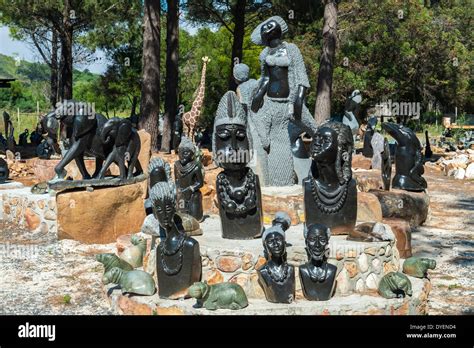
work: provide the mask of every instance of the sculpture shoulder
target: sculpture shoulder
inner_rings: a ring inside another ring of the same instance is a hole
[[[195,239],[191,237],[187,237],[184,243],[185,246],[189,248],[195,248],[195,247],[199,248],[199,243]]]
[[[265,58],[268,54],[269,48],[267,47],[265,47],[261,52],[259,57],[260,61],[264,61]]]

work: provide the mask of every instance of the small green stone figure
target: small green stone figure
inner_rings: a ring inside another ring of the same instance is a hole
[[[133,267],[127,262],[123,260],[116,255],[112,253],[103,253],[101,254],[97,254],[95,257],[96,260],[104,265],[104,273],[108,272],[110,270],[115,267],[125,270],[125,271],[129,271],[133,270]]]
[[[146,272],[138,270],[126,271],[116,267],[113,267],[112,269],[105,273],[102,279],[103,284],[107,284],[112,283],[120,285],[123,294],[128,293],[140,295],[144,295],[151,296],[156,292],[156,288],[155,283],[151,275]]]
[[[204,282],[195,282],[188,290],[189,297],[190,296],[197,299],[197,303],[194,308],[200,308],[204,307],[208,310],[227,309],[235,310],[242,309],[248,306],[248,300],[244,291],[240,285],[233,283],[225,282],[212,285],[208,285],[206,281]]]
[[[399,272],[391,272],[383,276],[379,284],[378,292],[381,296],[388,299],[397,298],[403,298],[407,295],[412,296],[412,286],[410,281],[407,276]]]
[[[406,259],[403,265],[403,273],[404,273],[417,278],[426,278],[428,269],[435,269],[436,265],[436,260],[427,258],[409,257],[411,258]]]

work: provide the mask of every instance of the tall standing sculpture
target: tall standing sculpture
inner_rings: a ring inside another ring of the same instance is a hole
[[[382,162],[381,171],[382,178],[383,184],[383,189],[387,191],[390,190],[391,180],[392,167],[392,163],[389,145],[387,138],[384,138],[384,149],[381,155]]]
[[[364,134],[363,142],[363,146],[362,153],[364,157],[371,158],[374,154],[374,153],[371,142],[375,132],[375,128],[377,124],[377,117],[373,116],[368,120],[366,130]]]
[[[362,100],[362,96],[359,90],[354,90],[349,97],[346,102],[344,114],[343,119],[343,123],[348,126],[351,130],[352,134],[354,138],[354,142],[359,130],[359,123],[357,117],[359,113],[360,108],[360,104]]]
[[[178,211],[189,214],[201,222],[203,216],[202,196],[200,189],[204,184],[202,168],[200,161],[196,156],[195,152],[196,148],[189,138],[183,136],[183,137],[178,149],[179,160],[174,163],[174,174],[176,183],[178,204]]]
[[[349,127],[339,122],[329,121],[321,125],[314,137],[310,148],[313,162],[310,174],[303,182],[305,212],[306,224],[319,223],[327,225],[334,234],[348,233],[354,229],[357,215],[357,195],[356,182],[352,177],[351,165],[353,146],[353,138]]]
[[[247,125],[247,115],[234,92],[228,91],[222,98],[219,104],[214,122],[213,143],[213,154],[215,163],[224,170],[217,175],[216,189],[222,228],[222,237],[230,239],[252,239],[260,236],[263,230],[262,202],[259,179],[247,165],[250,160],[252,144],[252,140]]]
[[[175,224],[176,204],[176,194],[173,186],[166,182],[159,182],[152,187],[150,194],[153,208],[153,213],[160,225],[165,230],[166,238],[158,246],[156,251],[159,297],[166,298],[177,296],[188,289],[193,283],[199,281],[201,276],[201,259],[199,245],[195,239],[186,236],[185,232]]]
[[[299,267],[299,272],[303,293],[306,299],[311,300],[322,301],[329,300],[334,294],[336,282],[335,282],[337,267],[327,262],[329,251],[328,245],[331,231],[327,226],[320,224],[310,224],[305,231],[305,240],[308,259],[307,263]]]
[[[273,223],[273,226],[266,230],[262,236],[262,240],[264,248],[264,252],[267,262],[257,271],[260,285],[264,291],[267,301],[275,303],[292,303],[295,297],[295,274],[294,267],[288,264],[287,259],[285,233],[286,229],[290,226],[291,222],[287,214],[277,213],[277,216]]]
[[[423,191],[427,188],[427,182],[422,176],[424,172],[422,149],[421,144],[415,133],[409,128],[405,126],[392,123],[383,123],[381,127],[394,138],[397,142],[395,158],[395,175],[392,181],[392,188],[418,192]]]
[[[282,41],[282,36],[289,30],[286,23],[280,16],[274,16],[259,24],[250,36],[254,44],[268,46],[260,53],[260,59],[262,75],[259,85],[251,104],[251,108],[255,114],[255,119],[261,143],[268,156],[268,176],[265,181],[266,186],[283,186],[295,184],[293,159],[288,131],[288,122],[293,121],[311,136],[316,132],[317,126],[311,114],[305,105],[305,97],[309,82],[301,53],[296,45]]]
[[[196,92],[196,96],[193,102],[191,110],[185,113],[182,118],[184,134],[188,137],[194,142],[194,132],[200,116],[205,94],[205,89],[206,73],[207,65],[211,60],[207,57],[202,57],[203,63],[200,84]]]

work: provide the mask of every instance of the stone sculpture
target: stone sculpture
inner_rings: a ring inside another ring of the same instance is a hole
[[[234,239],[252,239],[260,236],[263,230],[262,202],[259,179],[247,165],[251,158],[252,139],[247,126],[247,116],[243,106],[239,102],[235,93],[229,90],[222,98],[219,104],[214,122],[213,143],[214,162],[224,170],[217,175],[216,187],[223,238]]]
[[[8,112],[4,111],[3,113],[4,123],[5,134],[7,143],[7,149],[13,152],[15,152],[15,151],[14,128]]]
[[[166,182],[158,182],[151,188],[150,197],[153,208],[153,213],[160,225],[165,231],[166,237],[158,246],[156,250],[158,284],[159,296],[163,298],[168,298],[178,294],[184,291],[195,282],[200,280],[201,274],[201,259],[199,247],[199,243],[191,237],[187,237],[183,229],[178,227],[176,223],[176,193],[174,187]]]
[[[381,172],[383,184],[383,189],[387,191],[391,190],[390,189],[391,182],[392,164],[392,163],[389,144],[387,138],[384,138],[384,144],[383,151],[381,154]]]
[[[357,117],[359,113],[360,108],[360,104],[362,100],[361,94],[359,90],[354,90],[346,101],[345,110],[343,118],[343,123],[350,127],[355,143],[355,140],[359,130],[359,123]]]
[[[433,155],[433,153],[431,149],[431,146],[427,130],[425,130],[425,143],[426,141],[424,157],[426,159],[431,159]]]
[[[173,124],[173,140],[172,138],[173,144],[173,148],[175,151],[175,153],[177,153],[180,142],[181,144],[181,139],[183,132],[183,123],[182,118],[183,114],[182,107],[179,107],[178,113],[175,118],[175,120]]]
[[[299,267],[299,272],[301,284],[304,296],[307,300],[322,301],[328,300],[334,295],[336,282],[335,282],[337,267],[327,262],[329,254],[329,240],[331,233],[331,229],[322,224],[309,224],[304,232],[305,236],[306,251],[308,256],[308,262]]]
[[[436,260],[428,258],[410,257],[404,261],[403,266],[403,273],[407,274],[414,277],[421,278],[426,278],[428,274],[428,269],[436,269]]]
[[[113,267],[103,275],[103,284],[109,284],[111,283],[119,285],[123,294],[127,293],[141,295],[150,296],[155,294],[156,288],[154,280],[152,276],[146,272],[139,270],[126,271],[117,267]]]
[[[311,136],[316,132],[317,127],[314,119],[305,105],[306,92],[310,85],[301,53],[296,45],[282,41],[282,36],[289,30],[286,23],[280,16],[274,16],[259,24],[251,35],[251,39],[256,45],[267,46],[260,54],[260,62],[262,75],[257,89],[252,100],[251,109],[255,116],[256,127],[263,147],[267,154],[268,176],[264,181],[266,186],[285,186],[294,184],[294,170],[293,159],[288,131],[288,125],[290,121],[294,122]]]
[[[389,299],[396,298],[403,298],[408,295],[408,296],[412,296],[412,286],[410,281],[407,276],[399,272],[390,272],[382,277],[379,283],[378,289],[378,293],[385,298]]]
[[[288,126],[289,138],[290,136],[291,149],[293,156],[294,167],[295,177],[296,175],[295,182],[300,185],[302,184],[304,178],[306,178],[310,170],[312,161],[311,160],[310,155],[305,146],[302,136],[304,133],[302,129],[292,122],[290,122]]]
[[[248,300],[246,295],[241,286],[235,283],[231,283],[227,282],[210,285],[205,282],[195,282],[188,290],[188,295],[197,299],[196,308],[204,308],[208,310],[226,309],[237,310],[242,309],[248,306]]]
[[[116,255],[112,253],[104,253],[100,254],[97,254],[95,257],[96,260],[104,265],[104,273],[105,273],[111,270],[112,268],[116,267],[122,269],[126,271],[131,271],[135,267],[133,267],[127,262]]]
[[[120,258],[128,263],[134,268],[143,267],[143,258],[146,252],[147,243],[146,239],[138,237],[137,235],[133,235],[131,238],[132,245],[128,247],[120,254]]]
[[[348,233],[354,229],[357,215],[357,196],[356,181],[352,177],[351,165],[353,148],[353,139],[349,127],[339,122],[329,121],[322,124],[313,138],[311,146],[312,165],[310,174],[303,182],[306,224],[321,223],[328,226],[334,234]]]
[[[368,120],[366,130],[364,134],[363,148],[362,151],[363,156],[368,158],[372,158],[373,154],[373,150],[371,142],[373,136],[375,132],[375,128],[377,124],[377,117],[373,116]]]
[[[0,184],[3,183],[7,180],[8,180],[9,175],[9,171],[8,164],[3,158],[0,158]]]
[[[137,131],[133,126],[130,120],[115,117],[108,120],[103,126],[100,133],[101,140],[104,145],[113,144],[113,149],[107,156],[104,164],[99,174],[99,178],[104,178],[106,171],[112,163],[116,163],[120,170],[120,179],[129,179],[143,173],[138,157],[141,146],[140,138]]]
[[[424,172],[423,161],[423,156],[421,150],[421,144],[415,133],[412,130],[405,126],[392,123],[383,123],[382,128],[390,134],[397,142],[395,158],[395,175],[392,181],[392,188],[401,189],[409,191],[424,191],[427,187],[427,182],[422,176]]]
[[[291,224],[289,216],[285,213],[277,213],[272,227],[268,229],[263,233],[262,238],[266,263],[257,271],[260,285],[264,291],[267,301],[275,303],[292,303],[295,297],[295,274],[294,267],[287,263],[287,257],[285,236],[285,232]]]
[[[190,139],[184,136],[183,137],[178,149],[179,160],[174,163],[174,174],[176,183],[178,211],[189,214],[201,222],[203,216],[202,195],[200,189],[204,184],[204,180],[201,162],[196,157],[195,153],[196,149],[194,145]]]
[[[384,151],[384,137],[379,133],[377,132],[373,134],[371,141],[372,153],[371,168],[374,169],[382,170],[382,154]]]

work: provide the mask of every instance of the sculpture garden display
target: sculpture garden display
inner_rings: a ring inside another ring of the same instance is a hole
[[[322,301],[329,300],[334,294],[336,282],[335,282],[337,267],[327,262],[329,254],[329,240],[331,233],[331,229],[322,224],[309,224],[305,230],[305,238],[306,250],[308,257],[308,262],[299,267],[299,272],[301,284],[304,296],[309,300]]]
[[[251,39],[255,44],[267,46],[260,54],[260,59],[262,75],[257,89],[252,100],[251,107],[261,143],[267,154],[267,170],[263,171],[269,175],[264,181],[266,186],[285,186],[294,184],[294,170],[293,159],[288,131],[288,123],[291,121],[295,123],[310,135],[314,134],[317,128],[315,121],[305,104],[306,90],[310,87],[309,82],[301,53],[296,45],[282,41],[282,36],[289,30],[286,23],[280,16],[275,16],[266,20],[257,26],[251,35]]]
[[[421,144],[415,133],[412,130],[405,126],[392,123],[383,123],[381,127],[397,141],[395,160],[395,175],[392,181],[392,188],[418,192],[423,191],[427,188],[427,182],[422,176],[424,172],[423,161],[423,156],[421,150]]]
[[[327,225],[334,234],[348,233],[354,229],[357,215],[357,196],[356,181],[352,177],[351,165],[353,148],[353,139],[349,127],[339,122],[329,121],[320,126],[312,141],[311,148],[311,154],[313,162],[310,174],[303,182],[305,218],[307,224],[320,223]]]
[[[391,272],[383,276],[383,277],[380,281],[378,288],[378,293],[385,298],[389,299],[392,298],[401,298],[412,295],[412,286],[410,281],[407,276],[399,272]]]
[[[285,232],[291,224],[291,221],[286,213],[285,214],[277,213],[277,218],[273,221],[274,225],[263,233],[262,238],[266,263],[257,271],[260,285],[264,291],[266,299],[270,302],[279,303],[292,303],[295,297],[295,272],[294,267],[288,264],[286,259],[287,255],[286,249]]]
[[[156,288],[154,280],[150,274],[141,270],[137,270],[127,271],[117,267],[113,267],[103,275],[103,284],[109,284],[111,283],[118,284],[121,288],[122,293],[126,293],[149,296],[153,295],[156,291]]]
[[[214,122],[213,145],[214,160],[217,165],[225,170],[217,175],[216,188],[221,221],[223,238],[234,239],[252,239],[260,236],[263,230],[262,205],[259,179],[247,165],[251,156],[252,140],[247,125],[247,116],[235,93],[229,90],[222,98],[219,104]]]
[[[421,278],[426,278],[428,274],[427,273],[429,269],[436,269],[436,260],[428,258],[410,257],[404,261],[403,266],[403,273],[407,274],[414,277]]]
[[[8,163],[2,158],[0,158],[0,184],[5,182],[9,177],[9,172]]]
[[[199,247],[199,243],[191,237],[187,237],[183,229],[178,227],[175,221],[176,211],[176,195],[174,187],[167,182],[158,182],[151,188],[150,197],[153,208],[153,213],[159,224],[165,231],[166,237],[157,247],[156,253],[159,296],[167,298],[177,294],[185,290],[195,282],[200,280],[201,274],[201,257]]]
[[[202,196],[200,189],[204,184],[204,180],[201,162],[195,155],[196,148],[189,138],[183,136],[178,149],[179,160],[174,163],[174,173],[176,184],[178,211],[189,214],[201,222],[203,216]]]
[[[197,299],[196,308],[201,308],[203,307],[208,310],[226,309],[237,310],[242,309],[248,306],[248,299],[243,289],[239,284],[226,282],[210,285],[205,282],[195,282],[188,290],[188,295]]]

